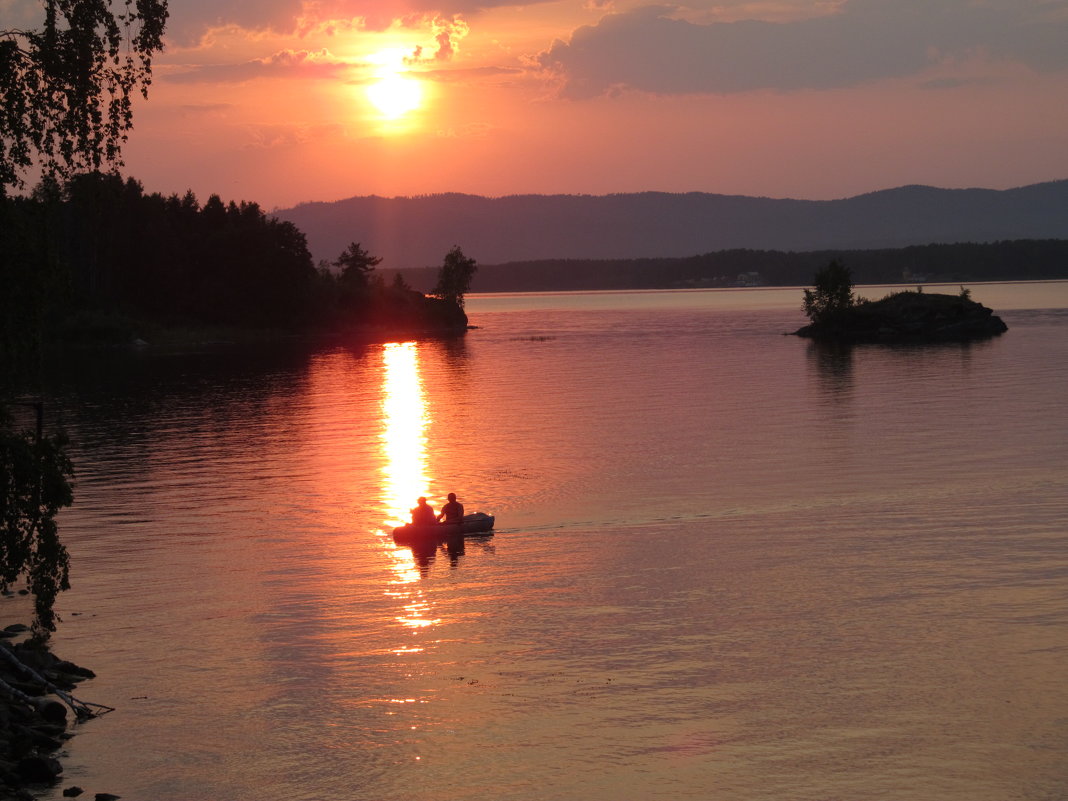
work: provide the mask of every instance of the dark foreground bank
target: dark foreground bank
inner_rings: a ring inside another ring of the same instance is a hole
[[[57,757],[66,741],[72,736],[69,725],[109,709],[86,704],[69,695],[79,681],[95,676],[92,671],[56,657],[44,644],[28,640],[15,644],[0,640],[0,800],[27,801],[60,780],[63,768]],[[0,632],[6,638],[18,637],[27,632],[27,627],[17,623]],[[76,797],[83,794],[82,788],[70,786],[62,791],[65,797]],[[95,801],[107,801],[118,797],[105,793],[95,793]]]

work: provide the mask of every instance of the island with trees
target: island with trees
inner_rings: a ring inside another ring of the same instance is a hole
[[[1006,324],[988,308],[970,298],[970,291],[962,287],[958,295],[926,293],[922,290],[893,292],[876,302],[856,297],[850,269],[839,261],[833,260],[816,274],[813,289],[804,289],[803,310],[812,322],[793,333],[802,337],[839,343],[890,343],[961,342],[994,337],[1008,330]]]

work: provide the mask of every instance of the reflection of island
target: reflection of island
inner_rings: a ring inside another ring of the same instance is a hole
[[[853,345],[849,343],[816,340],[809,344],[807,355],[819,380],[819,387],[835,402],[846,400],[851,396],[853,385]]]

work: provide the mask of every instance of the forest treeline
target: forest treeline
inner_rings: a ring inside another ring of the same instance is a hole
[[[816,272],[835,259],[849,266],[858,284],[1068,279],[1068,240],[1017,240],[988,243],[933,244],[890,249],[806,251],[802,252],[744,249],[725,250],[684,258],[607,259],[603,260],[561,259],[481,265],[472,289],[477,292],[658,289],[752,285],[775,286],[807,286]],[[415,288],[430,286],[434,275],[431,269],[400,271],[406,281]]]
[[[206,326],[285,331],[385,328],[465,328],[466,317],[454,291],[428,299],[396,278],[389,284],[373,269],[379,260],[354,243],[334,263],[314,265],[304,234],[294,224],[274,219],[253,202],[225,203],[215,194],[201,204],[191,191],[182,196],[146,193],[138,181],[112,173],[78,173],[63,183],[43,181],[30,196],[0,199],[0,310],[3,318],[0,349],[23,353],[39,340],[128,340],[134,336],[148,336],[143,330]]]
[[[164,330],[210,326],[290,332],[453,331],[466,328],[462,296],[469,288],[481,292],[717,287],[738,285],[803,286],[832,259],[846,263],[859,284],[933,281],[1026,280],[1068,278],[1068,240],[1018,240],[989,243],[936,244],[877,250],[786,251],[735,249],[689,257],[618,260],[543,260],[481,266],[474,278],[474,262],[455,247],[440,269],[392,270],[354,241],[333,262],[314,263],[304,234],[294,223],[276,218],[254,202],[225,203],[215,194],[202,203],[189,191],[183,196],[146,193],[139,182],[113,173],[77,173],[62,183],[44,180],[28,197],[0,198],[0,352],[25,352],[41,341],[128,341]]]

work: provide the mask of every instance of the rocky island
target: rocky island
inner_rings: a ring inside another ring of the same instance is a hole
[[[872,301],[854,296],[851,272],[839,262],[833,260],[827,267],[816,273],[814,290],[805,289],[803,308],[811,323],[795,331],[795,335],[818,340],[845,343],[887,343],[963,342],[994,337],[1008,330],[1007,325],[988,308],[971,299],[969,290],[962,287],[958,295],[924,293],[921,286],[914,291],[893,292],[880,300]]]
[[[862,301],[803,327],[795,332],[797,336],[843,342],[878,343],[959,342],[995,337],[1008,330],[1006,324],[988,308],[964,296],[907,291],[892,294],[878,301]]]

